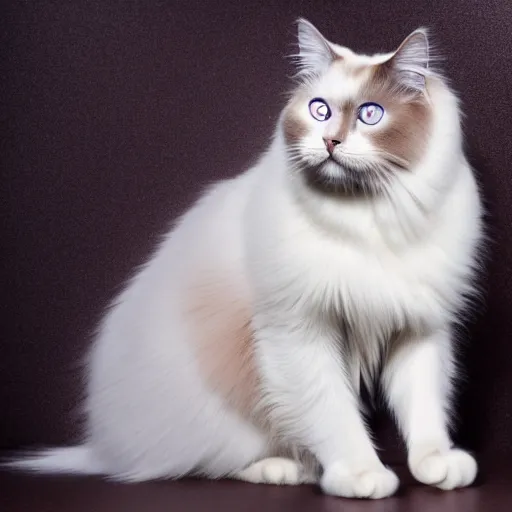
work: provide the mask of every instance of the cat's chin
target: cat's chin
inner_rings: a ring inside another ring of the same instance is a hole
[[[317,191],[328,194],[336,194],[345,196],[368,197],[379,195],[383,187],[380,179],[372,172],[365,170],[359,168],[346,162],[340,163],[330,158],[317,165],[304,167],[302,173],[307,185]]]

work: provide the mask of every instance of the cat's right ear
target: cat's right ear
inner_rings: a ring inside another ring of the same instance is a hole
[[[299,52],[296,56],[298,63],[299,71],[299,75],[312,76],[321,74],[326,70],[337,56],[328,40],[323,37],[323,36],[315,26],[304,18],[297,19],[298,31],[298,38]]]

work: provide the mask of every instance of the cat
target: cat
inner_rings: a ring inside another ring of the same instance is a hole
[[[362,388],[381,390],[406,442],[410,472],[419,481],[446,490],[471,485],[478,471],[473,455],[453,446],[449,433],[456,365],[453,329],[473,297],[483,232],[482,209],[478,184],[463,152],[458,99],[434,64],[427,30],[419,29],[410,34],[394,52],[367,56],[330,42],[309,22],[301,18],[298,22],[297,75],[267,150],[253,167],[235,177],[215,184],[178,220],[147,263],[133,277],[105,315],[88,358],[85,409],[87,425],[82,444],[26,454],[10,462],[11,467],[34,471],[104,475],[123,482],[182,477],[233,478],[255,483],[287,484],[318,483],[325,493],[336,496],[377,499],[392,495],[400,485],[396,474],[380,461],[366,426],[360,399]]]

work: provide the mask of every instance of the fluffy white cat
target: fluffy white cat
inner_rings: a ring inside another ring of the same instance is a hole
[[[38,471],[100,474],[127,482],[198,475],[210,478],[230,477],[257,483],[292,484],[317,481],[325,492],[337,496],[379,498],[393,494],[399,485],[398,477],[379,460],[361,413],[360,386],[380,386],[406,440],[409,467],[416,480],[447,490],[472,484],[478,469],[473,456],[453,446],[448,432],[455,365],[452,329],[470,296],[482,230],[480,192],[463,152],[458,101],[440,74],[432,70],[426,31],[417,29],[393,53],[364,56],[328,41],[307,21],[299,20],[298,81],[279,119],[271,145],[255,166],[235,178],[217,183],[178,221],[150,260],[127,285],[103,320],[89,358],[86,407],[87,429],[81,446],[50,449],[10,463],[15,467]]]

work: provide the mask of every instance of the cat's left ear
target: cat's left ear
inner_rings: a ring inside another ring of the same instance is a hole
[[[298,31],[298,38],[299,52],[297,56],[299,67],[299,73],[303,75],[318,75],[326,71],[332,62],[336,59],[337,55],[329,42],[319,31],[313,24],[303,18],[297,19]]]
[[[421,28],[411,33],[402,43],[385,65],[393,70],[399,82],[407,88],[422,92],[425,88],[425,78],[427,74],[429,66],[429,43],[427,29]]]

